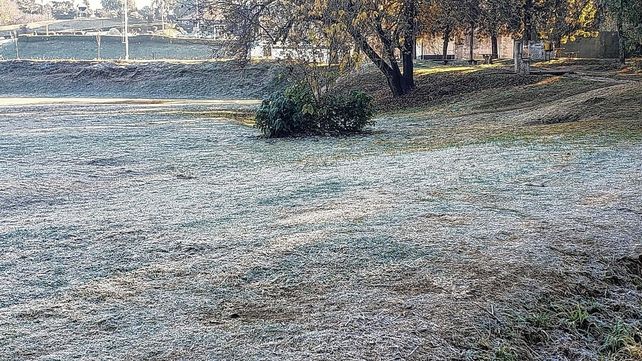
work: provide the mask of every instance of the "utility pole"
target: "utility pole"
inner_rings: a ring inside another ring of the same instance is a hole
[[[128,27],[128,0],[124,0],[124,33],[125,53],[125,60],[129,60],[129,48]]]
[[[18,33],[19,32],[15,31],[11,33],[11,34],[14,39],[15,48],[16,52],[16,59],[18,60],[20,59],[19,54]]]
[[[196,24],[196,29],[195,33],[197,37],[200,37],[200,13],[199,0],[196,0],[196,15],[197,19]]]
[[[165,26],[165,0],[161,1],[161,16],[162,28],[163,34],[164,36]]]
[[[101,56],[101,35],[100,30],[99,28],[96,35],[97,47],[97,59],[100,60]]]

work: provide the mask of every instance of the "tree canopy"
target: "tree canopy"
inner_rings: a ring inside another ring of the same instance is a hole
[[[101,0],[101,5],[104,10],[118,12],[118,13],[122,13],[124,4],[124,0]],[[128,12],[132,12],[136,11],[136,5],[134,1],[128,1]]]
[[[602,13],[611,13],[621,24],[623,37],[627,29],[639,38],[642,31],[640,16],[642,0],[313,0],[210,0],[207,6],[222,13],[227,23],[227,32],[237,41],[231,42],[238,58],[246,58],[257,43],[282,44],[327,50],[328,63],[339,58],[362,54],[377,67],[386,78],[391,92],[396,96],[404,95],[414,89],[413,64],[416,38],[420,35],[438,36],[444,40],[444,60],[449,41],[458,35],[468,34],[472,45],[474,36],[483,35],[491,38],[494,58],[498,56],[497,39],[500,35],[509,34],[528,41],[544,38],[559,45],[564,41],[580,36],[594,35],[603,19]]]
[[[625,62],[629,45],[632,45],[637,51],[642,52],[642,0],[599,0],[604,16],[609,17],[614,21],[619,40],[619,59],[621,63]]]
[[[338,38],[349,42],[359,52],[364,54],[385,76],[392,92],[396,97],[405,94],[414,89],[413,64],[413,57],[418,9],[416,0],[317,0],[313,1],[299,0],[230,0],[215,2],[213,5],[223,10],[228,20],[228,32],[236,38],[237,55],[246,56],[257,40],[261,39],[275,44],[280,42],[294,44],[300,43],[321,44],[329,48]]]

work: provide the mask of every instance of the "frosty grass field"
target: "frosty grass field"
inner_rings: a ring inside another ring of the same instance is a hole
[[[2,359],[274,359],[419,359],[474,355],[473,341],[483,336],[490,308],[507,310],[536,300],[554,285],[581,282],[581,277],[604,270],[590,255],[614,259],[625,255],[640,236],[642,146],[639,137],[578,136],[480,137],[475,129],[483,122],[513,129],[518,112],[456,117],[403,115],[380,118],[370,134],[339,139],[319,138],[268,141],[257,137],[257,131],[230,120],[214,118],[205,109],[251,107],[253,102],[82,101],[34,100],[5,98],[0,106],[0,354]],[[456,129],[468,129],[470,139],[449,144]]]

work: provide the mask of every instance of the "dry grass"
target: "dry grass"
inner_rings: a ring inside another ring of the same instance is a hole
[[[504,70],[496,67],[442,66],[433,66],[417,69],[416,84],[416,90],[401,98],[396,99],[392,97],[386,84],[385,77],[374,69],[368,68],[360,73],[344,78],[339,82],[338,87],[343,90],[358,89],[364,91],[373,97],[379,111],[388,112],[406,111],[440,103],[463,96],[470,95],[483,90],[494,89],[499,89],[535,83],[542,80],[542,76],[530,76],[526,77],[508,73]]]
[[[628,68],[622,69],[616,60],[602,59],[560,59],[535,64],[536,68],[557,70],[564,69],[574,71],[580,75],[566,77],[541,75],[521,76],[513,74],[510,64],[503,62],[493,65],[470,66],[466,65],[455,65],[443,66],[432,62],[418,63],[416,70],[416,91],[396,100],[391,96],[386,84],[385,77],[372,67],[367,67],[360,72],[341,79],[337,86],[341,92],[356,89],[365,91],[374,98],[377,110],[386,113],[410,112],[435,107],[449,107],[451,103],[466,104],[467,109],[463,112],[482,108],[491,111],[516,109],[553,101],[595,89],[604,88],[603,82],[609,84],[621,81],[638,81],[642,79],[635,72],[635,65],[639,61],[632,59]]]

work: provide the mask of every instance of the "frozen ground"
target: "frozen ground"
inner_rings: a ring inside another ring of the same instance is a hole
[[[526,125],[523,111],[485,112],[462,116],[456,103],[450,109],[380,118],[372,134],[350,138],[265,141],[251,128],[207,115],[212,104],[195,103],[22,100],[4,99],[0,111],[0,359],[64,360],[69,359],[150,359],[321,360],[462,359],[504,354],[500,344],[480,342],[489,338],[486,322],[504,320],[501,312],[537,302],[543,294],[571,292],[608,268],[600,261],[620,259],[640,243],[642,202],[642,145],[638,122],[621,131],[586,131],[542,125]],[[591,348],[568,339],[559,345],[570,359],[592,359]],[[556,348],[543,345],[540,356],[550,359]],[[640,294],[627,290],[635,302]],[[239,107],[218,103],[215,107]]]

